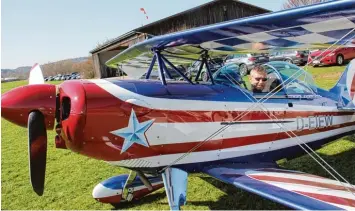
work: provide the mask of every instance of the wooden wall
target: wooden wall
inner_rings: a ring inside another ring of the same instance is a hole
[[[105,62],[112,56],[112,51],[118,52],[138,42],[140,42],[146,39],[148,35],[161,35],[184,30],[202,26],[245,17],[256,15],[269,12],[267,10],[247,5],[236,0],[218,0],[205,4],[198,8],[192,9],[157,22],[138,28],[136,34],[119,41],[93,54],[94,65],[97,77],[101,78],[112,77],[116,75],[116,72],[110,70],[105,66]]]
[[[184,13],[184,14],[161,21],[157,24],[147,26],[140,29],[140,32],[142,32],[154,35],[160,35],[202,26],[240,18],[256,15],[268,12],[267,10],[260,9],[231,0],[221,0],[197,9]]]

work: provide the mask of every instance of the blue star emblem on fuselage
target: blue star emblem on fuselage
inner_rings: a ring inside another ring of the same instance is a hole
[[[124,142],[122,148],[121,153],[125,152],[125,151],[131,147],[134,143],[142,145],[146,147],[149,147],[149,145],[144,134],[147,130],[153,123],[154,119],[139,123],[139,122],[133,109],[132,109],[128,125],[126,128],[122,128],[114,131],[109,132],[117,136],[124,138]]]

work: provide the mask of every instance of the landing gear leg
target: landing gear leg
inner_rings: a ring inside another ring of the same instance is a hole
[[[180,210],[180,206],[182,206],[186,204],[186,196],[187,188],[188,176],[187,172],[184,171],[176,168],[167,168],[162,174],[162,176],[168,200],[171,210]]]
[[[122,198],[126,201],[132,201],[133,197],[133,192],[134,194],[133,188],[130,187],[130,183],[131,185],[132,183],[135,179],[137,175],[138,174],[134,171],[130,171],[130,173],[128,177],[124,186],[122,194]]]

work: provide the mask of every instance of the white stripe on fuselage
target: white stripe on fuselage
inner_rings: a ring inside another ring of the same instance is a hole
[[[221,125],[221,122],[204,122],[192,123],[186,122],[188,123],[155,123],[147,130],[146,135],[150,146],[165,144],[185,143],[202,141],[226,125]],[[216,140],[250,136],[272,134],[286,131],[294,131],[300,128],[301,120],[294,118],[292,119],[281,119],[288,122],[278,123],[262,123],[262,121],[253,121],[254,123],[231,124],[225,130],[209,140]],[[353,115],[345,115],[343,116],[332,116],[332,124],[327,126],[339,125],[345,123],[351,122]],[[309,118],[303,118],[303,124],[309,124]],[[323,118],[321,127],[331,123],[326,123]],[[315,119],[311,119],[314,126],[316,125]],[[276,119],[271,119],[267,121],[280,121]]]
[[[211,135],[216,131],[225,126],[226,125],[221,125],[221,122],[201,122],[197,123],[154,123],[149,129],[146,133],[148,139],[151,146],[155,145],[168,144],[185,143],[202,141]],[[212,138],[211,140],[217,140],[230,138],[243,137],[252,135],[267,134],[276,133],[280,132],[280,127],[275,123],[263,124],[237,124],[231,125],[226,129],[222,132]]]
[[[299,136],[301,142],[296,138],[290,138],[269,142],[249,145],[245,146],[229,148],[225,149],[196,152],[189,153],[187,156],[177,162],[176,164],[183,164],[214,161],[216,160],[233,158],[267,152],[294,146],[296,146],[301,143],[307,143],[315,141],[347,132],[355,130],[355,126],[349,126],[324,132],[301,136]],[[162,166],[171,165],[175,161],[187,153],[179,153],[175,154],[171,154],[154,156],[135,159],[124,160],[118,161],[109,161],[110,164],[128,167],[140,167],[138,161],[142,160],[146,161],[150,163],[150,165],[144,167],[158,167]],[[130,163],[136,164],[138,165],[126,165]]]
[[[192,100],[149,97],[132,92],[117,85],[109,81],[101,79],[92,79],[87,81],[89,81],[95,84],[114,96],[123,101],[128,101],[136,105],[146,107],[153,109],[165,110],[188,111],[243,111],[247,110],[254,111],[266,110],[259,106],[266,107],[267,110],[280,111],[284,111],[287,107],[287,111],[318,111],[316,112],[325,111],[338,111],[335,106],[327,106],[305,105],[300,105],[294,104],[292,108],[288,108],[287,104],[279,103],[265,103],[261,105],[255,105],[255,102],[242,102],[220,101]]]

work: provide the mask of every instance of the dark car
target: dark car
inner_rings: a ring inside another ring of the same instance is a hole
[[[236,54],[228,55],[225,59],[225,64],[235,64],[239,67],[240,75],[242,76],[247,75],[250,71],[251,69],[257,65],[260,65],[269,62],[269,58],[267,54],[256,53],[253,53],[249,54]]]
[[[270,61],[283,61],[298,65],[304,65],[306,64],[308,59],[309,51],[277,51],[270,53],[269,58]]]
[[[164,73],[165,79],[168,80],[181,80],[183,79],[178,72],[170,68],[168,68],[168,69],[170,76],[165,72]],[[154,80],[160,80],[159,78],[159,74],[158,70],[155,70],[151,71],[149,79]],[[186,69],[181,65],[176,66],[176,67],[181,73],[186,75]],[[139,78],[141,79],[145,79],[147,73],[145,73]],[[171,75],[171,79],[170,77]]]
[[[212,74],[222,67],[224,63],[222,58],[214,58],[209,61],[209,67],[212,73]],[[201,61],[196,61],[189,67],[188,68],[187,73],[187,77],[191,79],[192,78],[194,78],[197,74],[201,64]],[[200,74],[199,80],[201,80],[205,82],[209,80],[209,77],[206,66],[205,64]]]

